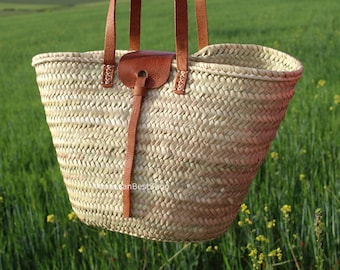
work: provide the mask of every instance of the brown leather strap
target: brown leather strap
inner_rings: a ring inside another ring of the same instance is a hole
[[[141,0],[131,0],[130,5],[130,50],[134,51],[135,50],[139,50],[140,46],[140,29],[141,21],[140,23],[141,13]]]
[[[158,88],[167,82],[170,75],[172,61],[175,53],[170,53],[155,51],[136,51],[125,54],[121,58],[118,67],[118,77],[123,84],[133,89],[133,100],[132,109],[128,129],[125,163],[123,178],[123,217],[129,217],[131,204],[130,200],[132,177],[133,179],[133,168],[137,135],[137,130],[141,109],[143,96],[146,96],[148,89]]]
[[[198,48],[201,49],[209,44],[208,29],[207,11],[206,4],[206,0],[195,0],[196,20],[197,32],[198,44]],[[140,32],[141,4],[141,0],[131,0],[130,7],[130,50],[139,50],[140,46]]]
[[[206,4],[206,0],[197,0],[195,1],[196,19],[197,30],[198,42],[198,48],[201,49],[209,45],[208,27],[207,12]]]
[[[188,77],[188,23],[187,0],[175,0],[175,21],[176,43],[176,55],[177,71],[174,92],[177,94],[184,94],[186,82]]]
[[[134,160],[137,135],[137,128],[140,116],[141,109],[143,97],[146,95],[147,90],[145,86],[146,81],[147,77],[147,73],[140,73],[136,81],[134,89],[134,95],[133,99],[132,110],[129,123],[128,132],[128,137],[126,149],[126,155],[124,171],[123,178],[123,217],[130,217],[131,213],[131,200],[130,196],[131,192],[131,181],[132,177]]]
[[[109,6],[106,23],[105,41],[104,48],[104,62],[102,82],[102,86],[105,88],[109,88],[113,86],[114,75],[115,63],[115,59],[116,37],[115,25],[116,15],[116,0],[111,0]]]
[[[115,30],[116,22],[116,0],[110,2],[109,9],[107,14],[106,23],[105,39],[104,50],[104,65],[103,72],[102,85],[105,89],[113,86],[114,73],[115,65],[115,59],[116,37],[116,28]]]

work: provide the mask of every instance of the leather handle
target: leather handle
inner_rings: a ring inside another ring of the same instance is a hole
[[[185,90],[186,83],[188,76],[188,13],[187,0],[175,0],[175,21],[176,43],[176,55],[177,71],[174,92],[177,94],[184,94]]]
[[[177,72],[174,92],[178,94],[184,94],[185,87],[188,75],[188,15],[187,0],[175,0],[175,12],[176,46],[176,52]],[[102,85],[105,89],[113,86],[115,63],[116,33],[116,0],[111,0],[110,3],[107,17],[104,50],[104,63]],[[130,38],[130,47],[139,49],[140,31],[141,0],[131,0]],[[196,0],[196,15],[201,19],[197,19],[197,26],[199,30],[198,36],[199,42],[199,47],[208,45],[208,38],[205,0]]]
[[[198,48],[201,49],[209,45],[208,24],[207,13],[206,0],[196,0],[195,3],[196,18],[196,22],[198,41]]]
[[[102,83],[102,87],[109,88],[113,86],[115,63],[116,34],[115,28],[116,16],[116,0],[111,0],[109,6],[107,15],[106,26],[105,36],[104,51],[103,70]]]
[[[139,50],[140,46],[140,35],[141,15],[141,0],[131,0],[130,3],[130,34],[129,38],[130,42],[130,50],[135,51]]]
[[[209,44],[208,27],[207,15],[206,0],[195,0],[196,21],[198,49],[202,49]],[[140,28],[141,22],[141,0],[131,0],[130,5],[130,33],[129,38],[130,44],[129,48],[133,51],[136,51],[140,49],[140,32],[141,26]]]

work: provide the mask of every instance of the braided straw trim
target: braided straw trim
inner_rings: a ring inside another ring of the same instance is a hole
[[[128,122],[131,114],[132,90],[121,84],[116,73],[113,88],[101,88],[103,52],[99,51],[82,53],[54,53],[38,55],[32,59],[37,75],[37,81],[60,167],[73,208],[81,220],[88,224],[119,232],[155,240],[172,241],[202,241],[215,238],[223,234],[233,221],[253,179],[266,154],[286,111],[289,102],[294,93],[294,87],[302,72],[302,65],[289,55],[264,47],[252,45],[224,44],[208,46],[190,57],[186,94],[180,97],[172,92],[177,69],[174,61],[168,83],[159,89],[150,90],[144,101],[139,123],[133,175],[133,183],[136,188],[131,190],[131,218],[122,218],[122,195],[121,188],[124,164]],[[117,51],[117,62],[126,51]]]

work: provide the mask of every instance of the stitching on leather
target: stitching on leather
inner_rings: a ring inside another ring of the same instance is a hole
[[[178,71],[179,74],[178,77],[176,91],[184,92],[186,81],[188,75],[188,71]]]
[[[106,64],[105,66],[104,64],[104,83],[105,85],[109,85],[112,84],[113,78],[113,73],[114,67],[115,66]]]

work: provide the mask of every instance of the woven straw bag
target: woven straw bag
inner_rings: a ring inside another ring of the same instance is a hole
[[[208,45],[206,9],[204,0],[196,0],[196,11],[199,51],[188,57],[187,0],[176,0],[176,53],[139,51],[140,1],[131,1],[130,51],[115,50],[115,0],[111,0],[108,14],[104,50],[81,53],[48,53],[35,56],[32,63],[36,70],[37,81],[60,167],[73,209],[80,219],[87,224],[148,239],[167,241],[205,241],[222,235],[234,220],[283,118],[297,82],[302,75],[303,67],[299,61],[284,53],[264,46],[232,44]]]

